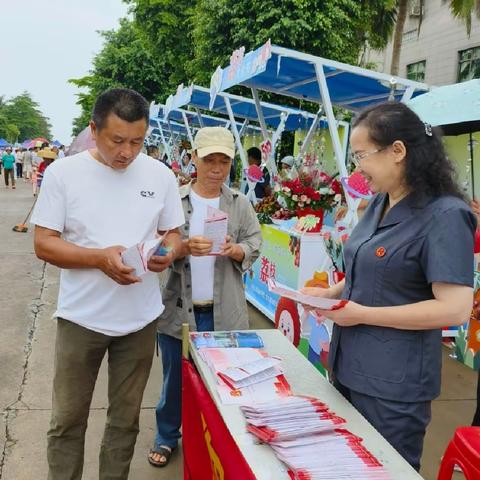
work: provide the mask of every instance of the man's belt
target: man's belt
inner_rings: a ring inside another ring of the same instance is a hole
[[[194,311],[201,313],[205,313],[210,312],[213,310],[213,302],[195,302],[193,305]]]

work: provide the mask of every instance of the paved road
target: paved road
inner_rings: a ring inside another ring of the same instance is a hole
[[[24,234],[11,232],[12,226],[22,221],[33,200],[29,186],[21,181],[16,191],[0,187],[0,404],[3,415],[3,426],[0,430],[0,480],[41,480],[46,478],[46,444],[45,435],[48,428],[51,404],[51,390],[55,325],[52,319],[58,288],[58,270],[39,261],[33,253],[32,232]],[[475,406],[476,373],[451,360],[445,350],[442,396],[433,404],[433,419],[426,437],[422,474],[428,480],[435,480],[440,458],[456,426],[469,423]],[[146,455],[154,434],[154,410],[162,380],[160,360],[155,359],[150,379],[145,393],[141,416],[141,428],[131,469],[130,480],[175,480],[183,478],[181,452],[177,453],[167,469],[155,469],[147,464]],[[84,480],[98,479],[98,452],[104,426],[107,404],[105,367],[103,364],[98,380],[93,402],[87,434]],[[250,314],[253,328],[268,328],[272,325],[252,308]]]

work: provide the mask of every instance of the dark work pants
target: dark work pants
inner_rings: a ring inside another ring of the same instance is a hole
[[[17,179],[18,179],[22,178],[23,174],[23,164],[21,163],[16,163],[16,175]]]
[[[426,428],[431,420],[431,402],[410,402],[392,401],[366,395],[351,390],[336,381],[335,386],[339,391],[399,453],[415,470],[420,471],[420,461],[423,449],[423,444]]]
[[[87,329],[69,321],[58,318],[55,350],[55,365],[51,424],[48,434],[48,444],[47,455],[49,467],[48,480],[81,480],[83,470],[85,435],[93,392],[100,366],[105,355],[108,351],[108,397],[109,403],[105,428],[99,456],[99,480],[127,480],[139,427],[140,409],[144,391],[149,375],[153,357],[155,342],[156,321],[152,322],[140,330],[124,336],[112,337]]]

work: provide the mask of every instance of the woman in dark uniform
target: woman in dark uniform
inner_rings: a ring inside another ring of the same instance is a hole
[[[419,470],[425,432],[431,417],[431,400],[439,395],[441,374],[441,326],[463,324],[470,315],[473,297],[473,242],[476,220],[454,179],[454,170],[446,156],[439,136],[404,104],[392,102],[373,107],[361,113],[354,123],[351,138],[352,158],[375,194],[345,247],[346,279],[329,289],[305,289],[306,293],[324,297],[349,299],[349,304],[335,312],[319,312],[335,322],[329,360],[335,385],[347,398],[415,469]]]

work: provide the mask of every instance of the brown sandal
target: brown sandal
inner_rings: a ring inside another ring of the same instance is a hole
[[[159,446],[159,447],[151,449],[148,455],[148,460],[151,465],[155,467],[160,468],[164,467],[168,464],[175,449],[167,446]],[[165,458],[165,461],[156,461],[152,458],[154,454],[160,455],[160,456]]]

